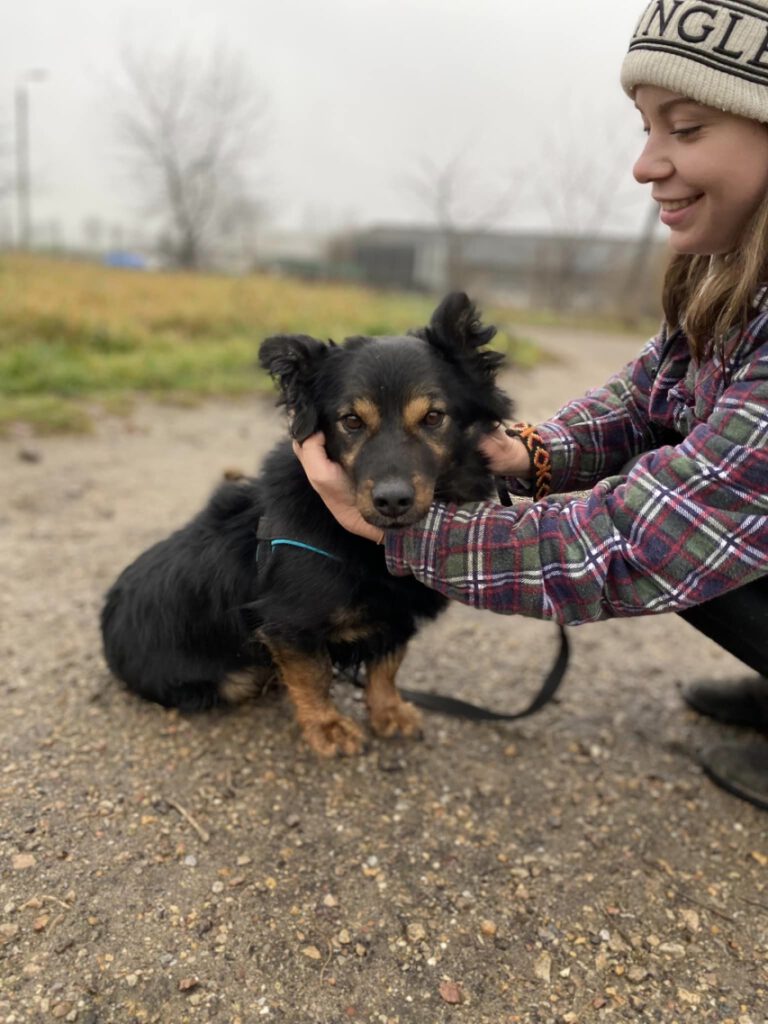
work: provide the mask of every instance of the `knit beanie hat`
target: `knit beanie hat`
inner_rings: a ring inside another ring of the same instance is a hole
[[[768,0],[651,0],[640,18],[621,70],[621,85],[631,98],[638,84],[658,86],[712,107],[763,122],[768,122]]]

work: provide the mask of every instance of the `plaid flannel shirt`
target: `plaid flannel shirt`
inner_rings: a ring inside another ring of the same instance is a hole
[[[768,573],[768,303],[763,292],[748,326],[727,339],[725,366],[717,356],[698,365],[691,357],[684,332],[663,330],[645,346],[641,354],[605,385],[570,403],[537,428],[552,458],[554,495],[534,503],[521,497],[508,508],[489,502],[459,506],[434,503],[425,519],[403,531],[388,530],[384,546],[390,573],[410,575],[451,598],[479,608],[575,624],[615,617],[677,611],[700,603]],[[511,490],[520,495],[526,487],[509,480]],[[633,457],[638,457],[630,470],[621,470]]]

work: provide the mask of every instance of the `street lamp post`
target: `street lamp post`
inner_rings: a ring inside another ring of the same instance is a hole
[[[29,126],[29,83],[43,81],[46,77],[46,72],[41,69],[32,69],[19,76],[15,91],[15,122],[17,221],[17,244],[20,249],[29,249],[31,241],[31,204]]]

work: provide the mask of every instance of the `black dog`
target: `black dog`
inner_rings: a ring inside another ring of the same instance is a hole
[[[143,554],[123,572],[108,593],[101,620],[106,659],[112,671],[134,691],[161,704],[190,709],[238,699],[277,671],[293,703],[305,741],[320,755],[360,752],[363,736],[357,724],[339,714],[329,698],[333,666],[366,665],[368,709],[372,728],[378,735],[416,735],[420,729],[420,714],[398,695],[394,677],[419,620],[435,618],[447,600],[410,577],[398,578],[387,573],[382,548],[343,530],[325,509],[286,440],[268,456],[259,477],[223,482],[204,509],[189,524]],[[319,429],[325,433],[328,455],[346,469],[363,516],[378,527],[395,528],[420,520],[434,498],[457,503],[487,499],[493,492],[493,480],[475,447],[479,436],[510,414],[511,402],[494,381],[503,356],[486,348],[496,329],[483,325],[465,294],[452,294],[441,303],[427,327],[401,337],[347,339],[341,347],[305,336],[272,336],[261,345],[260,361],[279,383],[294,437],[301,441]]]

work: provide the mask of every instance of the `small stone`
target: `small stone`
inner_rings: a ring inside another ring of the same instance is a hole
[[[16,871],[27,870],[31,868],[35,865],[36,861],[34,854],[30,853],[20,853],[13,855],[11,861],[12,869]]]
[[[40,932],[44,930],[48,924],[50,920],[50,915],[44,914],[36,918],[33,923],[33,930],[36,932]]]
[[[178,985],[179,991],[185,992],[190,991],[199,985],[199,979],[196,975],[180,979]]]
[[[65,1018],[73,1010],[73,1006],[72,1002],[62,1001],[57,1003],[52,1007],[51,1014],[54,1018],[61,1019]]]
[[[444,1002],[453,1005],[460,1005],[463,1001],[463,994],[460,986],[455,982],[446,980],[442,982],[439,987],[439,993]]]
[[[480,929],[481,933],[486,936],[491,937],[495,936],[497,933],[497,926],[495,922],[489,919],[486,919],[481,922]]]
[[[634,983],[641,983],[648,975],[648,971],[644,968],[638,965],[636,965],[629,968],[627,972],[627,978]]]
[[[697,1006],[701,1003],[701,994],[682,988],[678,988],[677,993],[680,1000],[688,1005]]]
[[[351,937],[349,931],[346,929],[342,929],[338,935],[338,939],[339,943],[343,945],[347,945],[351,943]]]
[[[322,901],[324,906],[328,908],[334,908],[338,906],[338,900],[334,896],[330,894],[326,894]]]
[[[17,454],[19,461],[34,464],[38,463],[43,459],[40,450],[24,447],[19,449]]]
[[[419,922],[413,922],[407,926],[407,936],[409,941],[413,942],[417,942],[425,940],[427,936],[426,928]]]
[[[659,945],[657,951],[667,956],[677,958],[684,958],[686,955],[686,948],[680,944],[671,942],[666,942]]]
[[[218,880],[212,884],[211,888],[213,893],[219,894],[219,893],[223,892],[224,888],[224,883]]]
[[[693,933],[699,932],[700,927],[700,919],[699,915],[695,910],[689,909],[681,910],[680,916],[687,930]]]
[[[322,955],[316,946],[310,945],[302,948],[301,953],[310,959],[317,960],[322,959]]]
[[[128,974],[125,978],[126,985],[131,988],[136,987],[139,981],[138,975],[134,973]]]
[[[543,952],[537,959],[534,965],[534,973],[535,977],[549,984],[551,980],[551,975],[552,959],[549,953]]]
[[[241,855],[237,857],[236,863],[239,867],[246,866],[252,863],[252,858],[247,855]]]
[[[18,933],[19,929],[18,924],[12,923],[0,924],[0,946],[8,943],[14,939]]]

